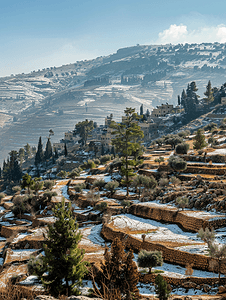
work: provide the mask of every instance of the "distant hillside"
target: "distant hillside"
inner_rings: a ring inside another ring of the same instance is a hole
[[[199,89],[198,94],[202,97],[208,80],[211,80],[212,86],[221,86],[226,80],[225,72],[226,64],[226,51],[225,44],[215,43],[202,43],[204,44],[155,45],[137,46],[120,49],[115,53],[105,57],[99,57],[93,60],[81,61],[60,67],[53,67],[31,72],[30,74],[20,74],[13,76],[0,78],[0,124],[3,128],[0,134],[1,138],[0,149],[0,159],[4,158],[11,149],[17,149],[27,142],[33,145],[37,144],[39,135],[45,137],[51,127],[55,133],[52,141],[62,139],[64,131],[73,128],[76,122],[86,118],[92,119],[103,124],[104,117],[112,112],[116,120],[120,117],[124,108],[130,106],[138,108],[142,102],[145,108],[150,110],[155,106],[164,102],[176,104],[178,96],[190,81],[195,81]]]

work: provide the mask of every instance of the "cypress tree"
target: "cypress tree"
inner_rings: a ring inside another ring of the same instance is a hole
[[[35,165],[37,166],[41,163],[43,162],[44,156],[43,152],[41,136],[40,136],[38,144],[38,149],[35,156]]]
[[[66,157],[68,153],[66,143],[64,145],[64,153],[65,157]]]
[[[52,157],[52,147],[51,142],[49,137],[46,144],[45,155],[45,159],[47,160]]]
[[[208,103],[206,104],[208,104],[214,101],[213,93],[213,89],[212,89],[210,80],[209,80],[207,85],[206,88],[206,92],[203,94],[207,97],[203,99]]]

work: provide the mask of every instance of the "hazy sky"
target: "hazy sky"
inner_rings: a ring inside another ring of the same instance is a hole
[[[210,1],[188,0],[116,0],[112,1],[108,0],[60,0],[10,0],[6,1],[0,0],[0,76],[28,72],[46,67],[62,65],[84,59],[89,59],[115,52],[119,48],[141,44],[156,44],[194,42],[226,42],[226,20],[225,16],[226,6],[226,1],[220,0]]]

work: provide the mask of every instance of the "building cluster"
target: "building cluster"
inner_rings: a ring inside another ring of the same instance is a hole
[[[140,110],[140,116],[139,125],[144,134],[143,142],[146,143],[150,142],[150,140],[158,136],[162,132],[174,124],[173,122],[173,118],[180,113],[180,106],[175,107],[167,103],[153,109],[151,115],[147,109],[147,113],[143,113],[143,105],[141,105]],[[111,142],[113,137],[112,132],[113,130],[110,125],[113,119],[113,114],[111,114],[105,118],[105,125],[97,125],[96,122],[94,128],[89,134],[86,143],[91,146],[96,148],[96,150],[101,152],[101,154],[106,153],[111,153],[112,149],[112,145]],[[81,139],[80,135],[75,131],[69,131],[65,133],[64,138],[58,143],[53,143],[53,148],[60,152],[64,151],[66,143],[68,150],[73,149],[76,145],[78,146]],[[122,123],[124,118],[122,117]]]

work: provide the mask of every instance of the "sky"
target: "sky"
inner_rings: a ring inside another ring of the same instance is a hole
[[[12,74],[25,73],[52,66],[59,66],[86,59],[90,59],[114,53],[120,48],[137,45],[164,44],[170,43],[175,44],[179,43],[226,42],[226,20],[225,16],[226,6],[226,1],[218,0],[213,1],[207,0],[188,0],[116,0],[112,1],[94,0],[9,0],[0,0],[0,76],[8,76]]]

